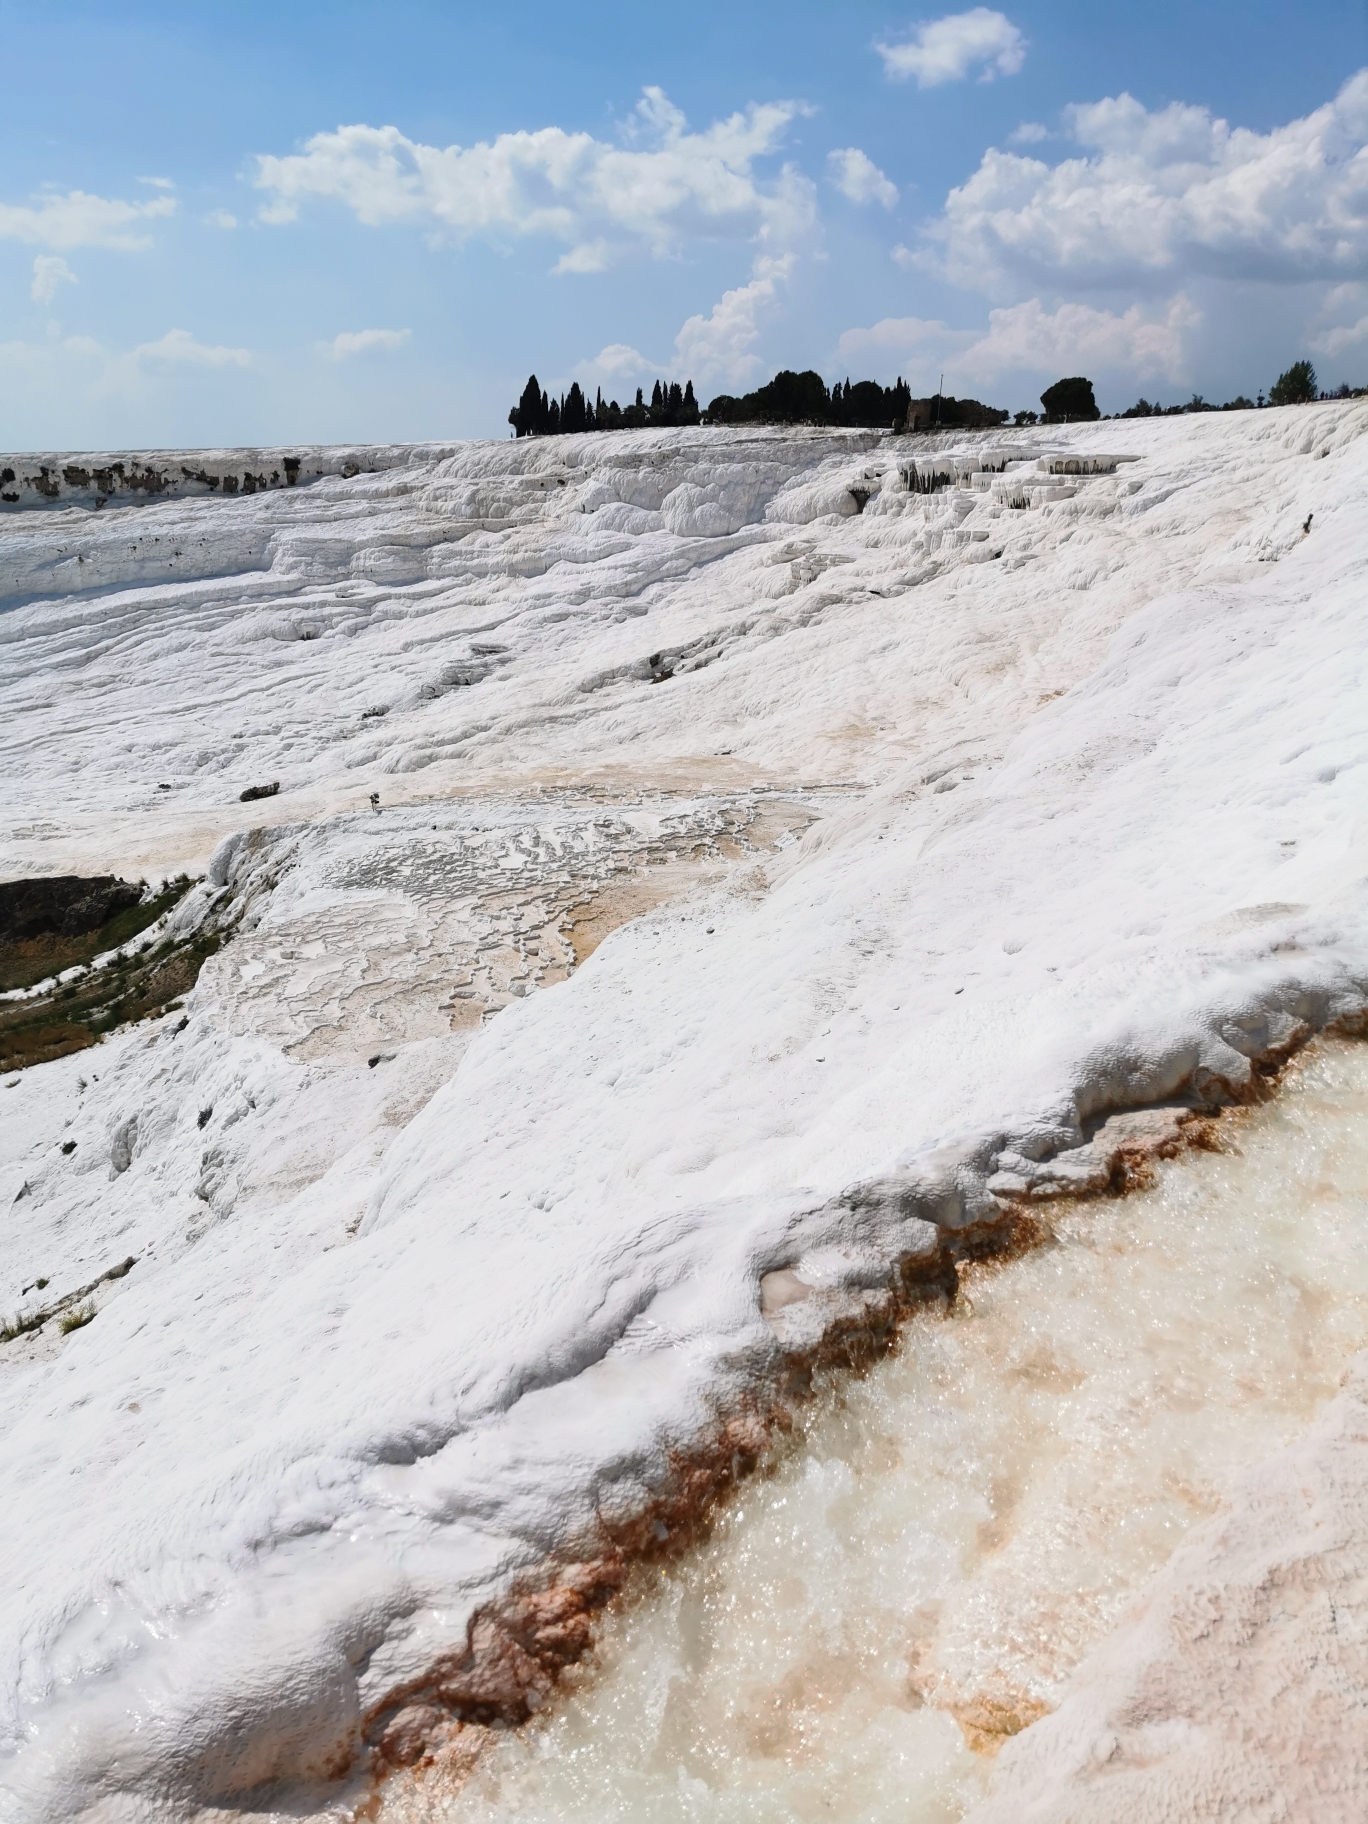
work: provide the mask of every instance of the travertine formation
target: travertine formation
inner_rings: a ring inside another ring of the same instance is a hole
[[[617,1540],[644,1546],[665,1506],[706,1502],[736,1427],[768,1426],[787,1361],[898,1293],[908,1270],[1059,1194],[1110,1186],[1212,1105],[1257,1093],[1262,1069],[1368,1000],[1359,654],[1368,409],[1356,404],[950,440],[710,429],[390,452],[301,452],[297,482],[224,496],[236,453],[185,454],[186,488],[95,506],[25,495],[0,515],[0,745],[14,810],[2,844],[6,876],[206,874],[182,917],[211,904],[231,933],[182,1010],[0,1085],[14,1315],[136,1257],[79,1331],[45,1324],[4,1345],[6,1514],[0,1788],[18,1818],[178,1819],[282,1781],[308,1806],[415,1750],[523,1653],[530,1696],[581,1638]]]

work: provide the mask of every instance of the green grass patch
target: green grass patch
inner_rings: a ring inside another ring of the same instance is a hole
[[[204,962],[222,946],[224,933],[208,929],[185,941],[163,940],[139,954],[85,973],[54,991],[23,1001],[0,1005],[0,1070],[20,1069],[86,1048],[117,1028],[180,1006],[195,984]]]

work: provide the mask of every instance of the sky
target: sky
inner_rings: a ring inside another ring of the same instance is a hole
[[[700,400],[757,386],[782,367],[937,389],[1021,410],[1062,374],[1086,373],[1105,412],[1149,400],[1253,398],[1297,358],[1312,359],[1323,387],[1368,382],[1368,0],[1041,0],[944,12],[877,4],[577,4],[265,3],[181,7],[0,1],[0,449],[29,450],[499,437],[530,370],[555,392],[575,381],[623,400],[656,378],[693,380]]]

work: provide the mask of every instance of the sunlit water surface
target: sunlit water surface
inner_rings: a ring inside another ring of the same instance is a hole
[[[1062,1680],[1193,1525],[1217,1510],[1238,1472],[1302,1431],[1368,1333],[1368,1046],[1334,1041],[1296,1065],[1275,1102],[1222,1123],[1227,1153],[1185,1155],[1151,1191],[1053,1212],[1057,1243],[1001,1267],[974,1270],[955,1314],[914,1317],[894,1358],[814,1404],[802,1447],[734,1499],[705,1545],[683,1563],[653,1574],[644,1595],[607,1620],[596,1655],[573,1675],[574,1690],[546,1723],[499,1740],[461,1791],[408,1788],[396,1812],[482,1824],[775,1821],[930,1824],[957,1818],[984,1791],[995,1733],[1053,1703]]]

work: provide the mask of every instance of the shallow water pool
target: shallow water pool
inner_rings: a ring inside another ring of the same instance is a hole
[[[1192,1153],[1162,1168],[1155,1189],[1049,1212],[1054,1242],[1006,1265],[971,1269],[954,1311],[914,1316],[894,1357],[814,1401],[803,1438],[772,1474],[744,1488],[690,1558],[644,1577],[641,1596],[606,1619],[595,1655],[573,1673],[554,1717],[497,1741],[459,1792],[439,1780],[394,1782],[383,1814],[539,1824],[867,1821],[931,1824],[958,1818],[984,1790],[994,1748],[1053,1703],[1062,1681],[1193,1525],[1217,1510],[1238,1472],[1302,1431],[1368,1332],[1368,1044],[1323,1043],[1292,1067],[1276,1100],[1221,1122],[1224,1153]]]

